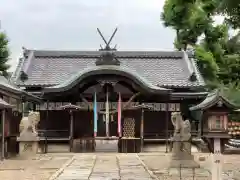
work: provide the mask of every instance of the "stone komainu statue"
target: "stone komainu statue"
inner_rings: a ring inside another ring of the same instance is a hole
[[[173,150],[179,152],[177,151],[185,152],[191,154],[191,125],[189,120],[186,120],[184,121],[180,112],[173,112],[171,118],[172,123],[174,127],[174,134],[172,140],[173,143],[177,142],[178,146],[173,146]]]
[[[198,163],[194,161],[194,157],[191,153],[191,126],[189,120],[184,121],[180,112],[173,112],[172,115],[171,119],[174,127],[174,134],[172,138],[172,147],[173,145],[172,152],[172,158],[170,162],[170,167],[173,168],[198,168],[200,167]]]
[[[37,131],[37,126],[40,120],[40,114],[41,113],[37,112],[30,111],[28,117],[23,117],[20,123],[20,135],[17,139],[19,142],[19,153],[22,155],[27,155],[36,154],[38,150],[38,143],[39,139]]]
[[[40,120],[40,113],[38,112],[30,111],[28,117],[23,117],[20,123],[20,135],[26,132],[32,133],[37,135],[37,126]]]

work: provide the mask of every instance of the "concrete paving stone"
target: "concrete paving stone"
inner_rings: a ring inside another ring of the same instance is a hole
[[[123,180],[152,180],[152,178],[145,178],[139,177],[141,178],[137,177],[125,177],[127,178],[124,177],[120,179]],[[178,180],[179,180],[179,179],[178,178]]]
[[[121,158],[122,156],[118,156],[118,154],[104,155],[97,154],[94,159],[90,156],[83,156],[82,154],[80,158],[77,154],[74,158],[74,161],[65,168],[63,172],[58,178],[58,180],[60,180],[66,178],[74,178],[78,177],[85,178],[88,176],[89,180],[95,180],[93,179],[101,180],[126,179],[130,180],[131,179],[146,179],[150,180],[151,178],[149,174],[144,168],[139,160],[136,156],[135,154],[126,156],[123,157],[125,158]],[[88,166],[88,168],[86,168],[86,167],[86,162]]]
[[[157,176],[159,180],[179,180],[179,171],[175,170],[171,170],[167,169],[170,156],[165,154],[153,153],[144,153],[138,154],[139,158],[134,154],[103,153],[85,154],[62,154],[58,153],[54,154],[37,155],[34,157],[18,157],[10,160],[6,160],[0,163],[0,180],[48,180],[52,174],[62,167],[64,163],[71,159],[74,155],[74,160],[69,165],[64,168],[62,172],[56,180],[114,180],[112,179],[120,180],[153,180],[150,174],[153,174]],[[224,160],[223,169],[223,180],[240,180],[240,155],[223,155]],[[196,161],[198,156],[205,156],[207,160],[199,162],[202,168],[195,169],[195,180],[211,180],[211,169],[212,165],[211,158],[208,158],[207,154],[200,153],[198,154],[194,154]],[[182,177],[187,180],[193,180],[192,170],[186,169],[182,169]]]
[[[67,177],[69,178],[63,177],[64,178],[60,177],[62,178],[58,178],[55,180],[88,180],[88,178],[84,179],[80,178],[76,178],[74,179],[71,177]]]

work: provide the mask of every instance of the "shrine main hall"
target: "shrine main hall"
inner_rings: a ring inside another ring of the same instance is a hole
[[[205,89],[205,83],[203,78],[199,71],[194,57],[194,53],[182,51],[119,51],[109,48],[107,43],[106,48],[94,51],[68,51],[23,49],[23,55],[20,59],[17,67],[10,80],[17,86],[23,90],[42,99],[41,103],[37,104],[25,103],[25,111],[34,110],[40,112],[40,121],[38,125],[38,130],[47,136],[50,143],[51,138],[59,139],[70,143],[70,147],[74,149],[74,142],[85,140],[89,145],[90,149],[94,150],[94,141],[98,139],[117,140],[132,139],[136,151],[140,151],[146,142],[167,142],[173,133],[173,126],[171,120],[171,112],[181,112],[184,119],[189,119],[191,123],[193,136],[202,136],[204,125],[199,117],[199,111],[193,111],[189,108],[196,106],[209,96]]]

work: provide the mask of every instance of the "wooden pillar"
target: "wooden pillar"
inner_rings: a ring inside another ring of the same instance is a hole
[[[169,129],[168,125],[169,121],[169,107],[167,102],[166,105],[166,119],[165,117],[166,128],[165,126],[166,132],[165,134],[166,138],[166,151],[164,152],[168,153],[168,143],[169,145],[168,138],[169,134],[168,130],[169,132],[168,128]]]
[[[2,161],[5,157],[5,109],[3,109],[2,112],[2,128],[1,126],[2,130],[2,138],[1,141],[2,139],[1,147],[2,145],[1,152],[1,159]]]
[[[22,118],[24,118],[24,109],[25,101],[24,97],[21,97],[21,99],[22,103],[21,101],[22,108],[21,106],[22,114]]]
[[[48,146],[46,132],[47,128],[46,130],[46,124],[45,126],[45,136],[44,134],[45,140],[45,152],[46,154],[48,150]],[[49,101],[47,101],[47,106],[46,119],[47,122],[49,121]],[[45,123],[47,124],[49,123],[47,123]]]
[[[37,106],[36,103],[33,103],[33,111],[36,111],[37,108],[35,107]]]
[[[68,111],[70,112],[70,152],[72,152],[73,140],[73,134],[74,128],[73,130],[74,126],[73,118],[73,114],[72,110]]]
[[[205,115],[201,112],[200,118],[198,124],[198,137],[201,138],[202,136],[202,125],[204,116],[202,115]]]
[[[142,107],[141,112],[141,116],[140,131],[141,145],[141,153],[143,151],[144,139],[144,110]]]

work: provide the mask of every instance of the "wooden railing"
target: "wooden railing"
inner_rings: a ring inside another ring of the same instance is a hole
[[[174,130],[170,130],[166,131],[168,132],[164,131],[157,133],[144,133],[144,139],[162,139],[171,138],[173,136]],[[200,133],[196,130],[192,130],[191,133],[192,136],[194,137],[198,136],[198,133]]]
[[[69,130],[38,130],[38,134],[40,138],[40,145],[42,149],[43,152],[46,153],[48,152],[48,143],[51,142],[61,142],[65,141],[65,142],[67,141],[70,145],[70,149],[71,147],[71,138],[69,134]]]

